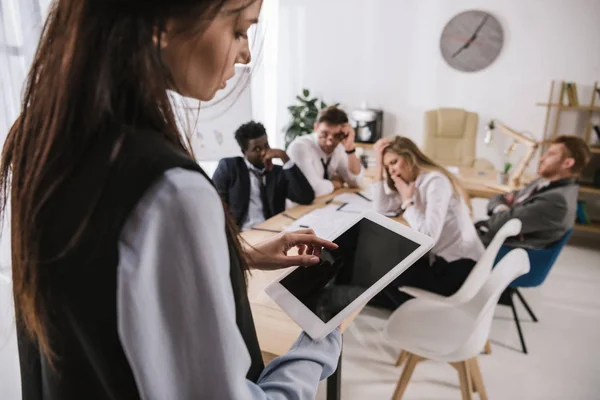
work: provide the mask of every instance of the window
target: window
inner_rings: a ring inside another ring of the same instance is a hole
[[[18,115],[24,81],[38,42],[42,23],[41,9],[47,10],[50,0],[0,0],[0,141],[4,141],[8,130]]]

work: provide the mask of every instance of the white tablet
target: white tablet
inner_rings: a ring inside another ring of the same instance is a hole
[[[321,339],[330,333],[354,312],[371,299],[430,250],[434,244],[433,239],[410,228],[373,211],[369,211],[354,218],[344,227],[327,239],[331,240],[339,246],[336,250],[322,250],[321,263],[310,267],[297,267],[287,271],[264,290],[313,339]]]

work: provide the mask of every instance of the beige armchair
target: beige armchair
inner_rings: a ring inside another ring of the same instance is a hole
[[[446,166],[461,166],[472,167],[475,160],[477,128],[478,128],[478,114],[461,109],[453,108],[441,108],[425,112],[425,124],[424,125],[425,139],[424,152],[435,161]]]

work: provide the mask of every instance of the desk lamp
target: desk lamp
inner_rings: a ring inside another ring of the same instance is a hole
[[[520,133],[502,124],[496,123],[498,122],[493,120],[488,123],[484,140],[485,144],[489,146],[492,142],[494,131],[498,130],[503,134],[512,138],[513,140],[511,144],[505,151],[505,156],[513,152],[517,143],[527,146],[527,152],[520,160],[516,168],[509,178],[509,186],[513,189],[519,188],[522,183],[521,178],[526,168],[533,157],[539,146],[539,143],[530,137],[526,136],[525,133]]]

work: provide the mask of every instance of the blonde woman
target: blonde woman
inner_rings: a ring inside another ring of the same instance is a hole
[[[402,213],[405,220],[412,228],[433,238],[436,242],[430,254],[398,278],[378,299],[383,306],[394,309],[411,297],[398,291],[397,287],[406,286],[418,287],[448,296],[458,290],[485,249],[479,239],[470,216],[469,199],[454,176],[427,156],[408,138],[398,136],[390,139],[381,139],[375,144],[376,160],[376,170],[375,181],[372,185],[376,210],[381,213]]]

